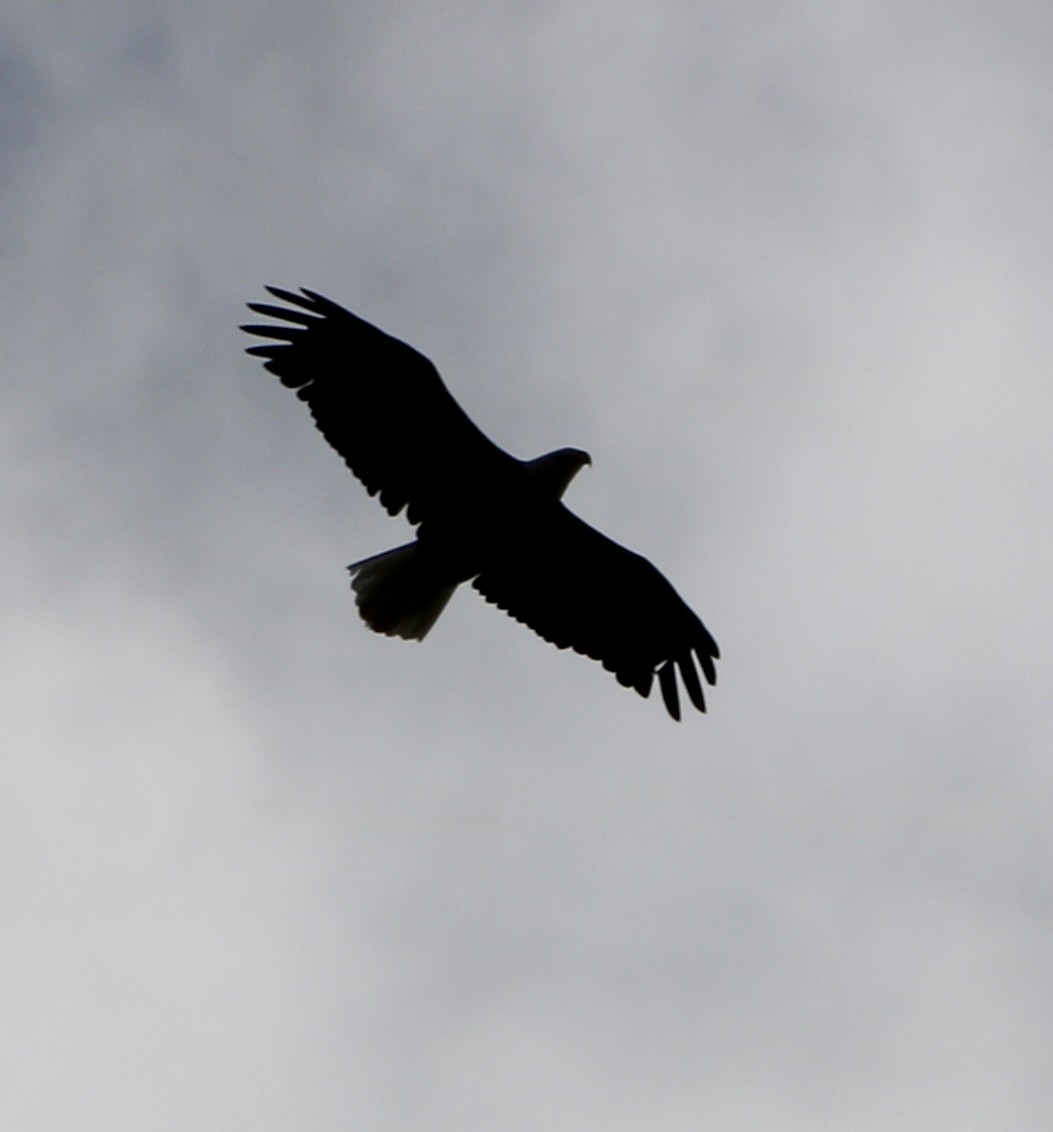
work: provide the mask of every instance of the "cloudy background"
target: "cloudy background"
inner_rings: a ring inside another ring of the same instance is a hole
[[[72,1129],[783,1130],[1036,1128],[1053,1108],[1053,762],[1050,437],[1053,402],[1053,18],[1046,3],[712,0],[247,4],[6,1],[0,15],[0,460],[4,468],[0,811],[0,1123],[19,1132]],[[582,658],[556,652],[466,591],[422,647],[374,637],[357,622],[342,566],[406,538],[327,450],[297,402],[244,354],[236,325],[265,282],[321,289],[429,353],[482,427],[517,456],[575,443],[594,455],[568,499],[588,519],[656,560],[715,632],[726,654],[709,714],[677,725]]]

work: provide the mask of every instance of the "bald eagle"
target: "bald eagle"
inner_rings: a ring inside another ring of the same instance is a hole
[[[417,351],[312,290],[294,293],[269,286],[267,291],[287,306],[251,302],[248,309],[279,322],[241,327],[246,332],[272,341],[247,348],[306,403],[319,429],[354,474],[393,516],[404,510],[417,535],[414,541],[349,566],[358,609],[367,626],[383,634],[422,641],[459,585],[468,581],[483,597],[561,649],[569,647],[600,662],[623,684],[648,697],[657,674],[665,706],[674,720],[681,718],[677,670],[693,706],[704,713],[705,702],[695,660],[709,684],[715,684],[718,648],[712,636],[663,575],[646,559],[614,542],[573,514],[560,501],[574,475],[592,461],[584,450],[564,448],[524,462],[500,449],[471,421],[450,394],[432,363]]]

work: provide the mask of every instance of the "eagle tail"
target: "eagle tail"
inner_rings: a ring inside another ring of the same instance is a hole
[[[423,640],[442,612],[457,586],[436,578],[426,562],[422,560],[417,543],[411,543],[359,561],[348,567],[352,577],[351,585],[356,595],[356,604],[363,619],[370,628],[385,635],[410,639]]]

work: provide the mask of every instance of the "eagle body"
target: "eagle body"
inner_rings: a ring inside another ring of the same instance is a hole
[[[555,508],[574,474],[590,461],[588,454],[576,449],[562,449],[529,462],[519,462],[495,482],[475,485],[440,522],[428,519],[419,525],[415,542],[349,566],[361,616],[372,629],[387,635],[423,640],[459,584],[481,575],[501,572],[504,564],[526,555],[525,534],[553,523]]]
[[[424,519],[418,527],[417,538],[422,550],[445,563],[461,582],[476,576],[487,566],[522,551],[524,536],[553,522],[562,496],[574,475],[591,460],[587,453],[576,449],[560,449],[532,461],[511,460],[497,475],[465,487],[441,519]]]
[[[517,460],[488,439],[459,407],[430,361],[411,347],[316,293],[303,288],[300,294],[269,287],[268,291],[287,306],[250,302],[249,309],[279,322],[244,326],[246,332],[272,341],[248,349],[306,403],[321,433],[392,516],[403,512],[416,530],[415,541],[349,566],[360,616],[376,632],[422,641],[458,586],[468,581],[485,598],[559,648],[571,648],[601,662],[622,683],[648,696],[656,674],[669,715],[680,718],[677,672],[695,708],[706,710],[696,662],[707,682],[715,683],[716,642],[668,581],[648,560],[617,544],[578,518],[560,501],[572,479],[591,459],[581,449],[563,448],[529,461]]]

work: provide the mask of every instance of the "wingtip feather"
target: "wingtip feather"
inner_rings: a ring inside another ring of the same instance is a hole
[[[296,310],[267,303],[250,302],[246,304],[247,308],[255,313],[266,317],[279,319],[295,323],[301,326],[311,326],[316,320],[314,316],[302,310]]]
[[[705,713],[706,707],[702,687],[696,671],[693,656],[689,653],[677,659],[677,666],[691,702],[698,711]]]
[[[290,291],[271,285],[265,285],[265,290],[274,297],[286,302],[302,306],[304,305],[304,300],[302,296]]]
[[[699,662],[700,666],[708,684],[715,686],[717,682],[717,673],[714,661],[719,654],[706,652],[702,646],[696,646],[694,650]]]
[[[681,717],[678,691],[676,681],[675,670],[671,661],[667,661],[658,670],[658,674],[662,696],[668,712],[675,721],[679,721]]]
[[[250,324],[244,324],[239,327],[245,333],[259,337],[271,338],[277,341],[294,342],[303,332],[302,328],[278,325]]]

